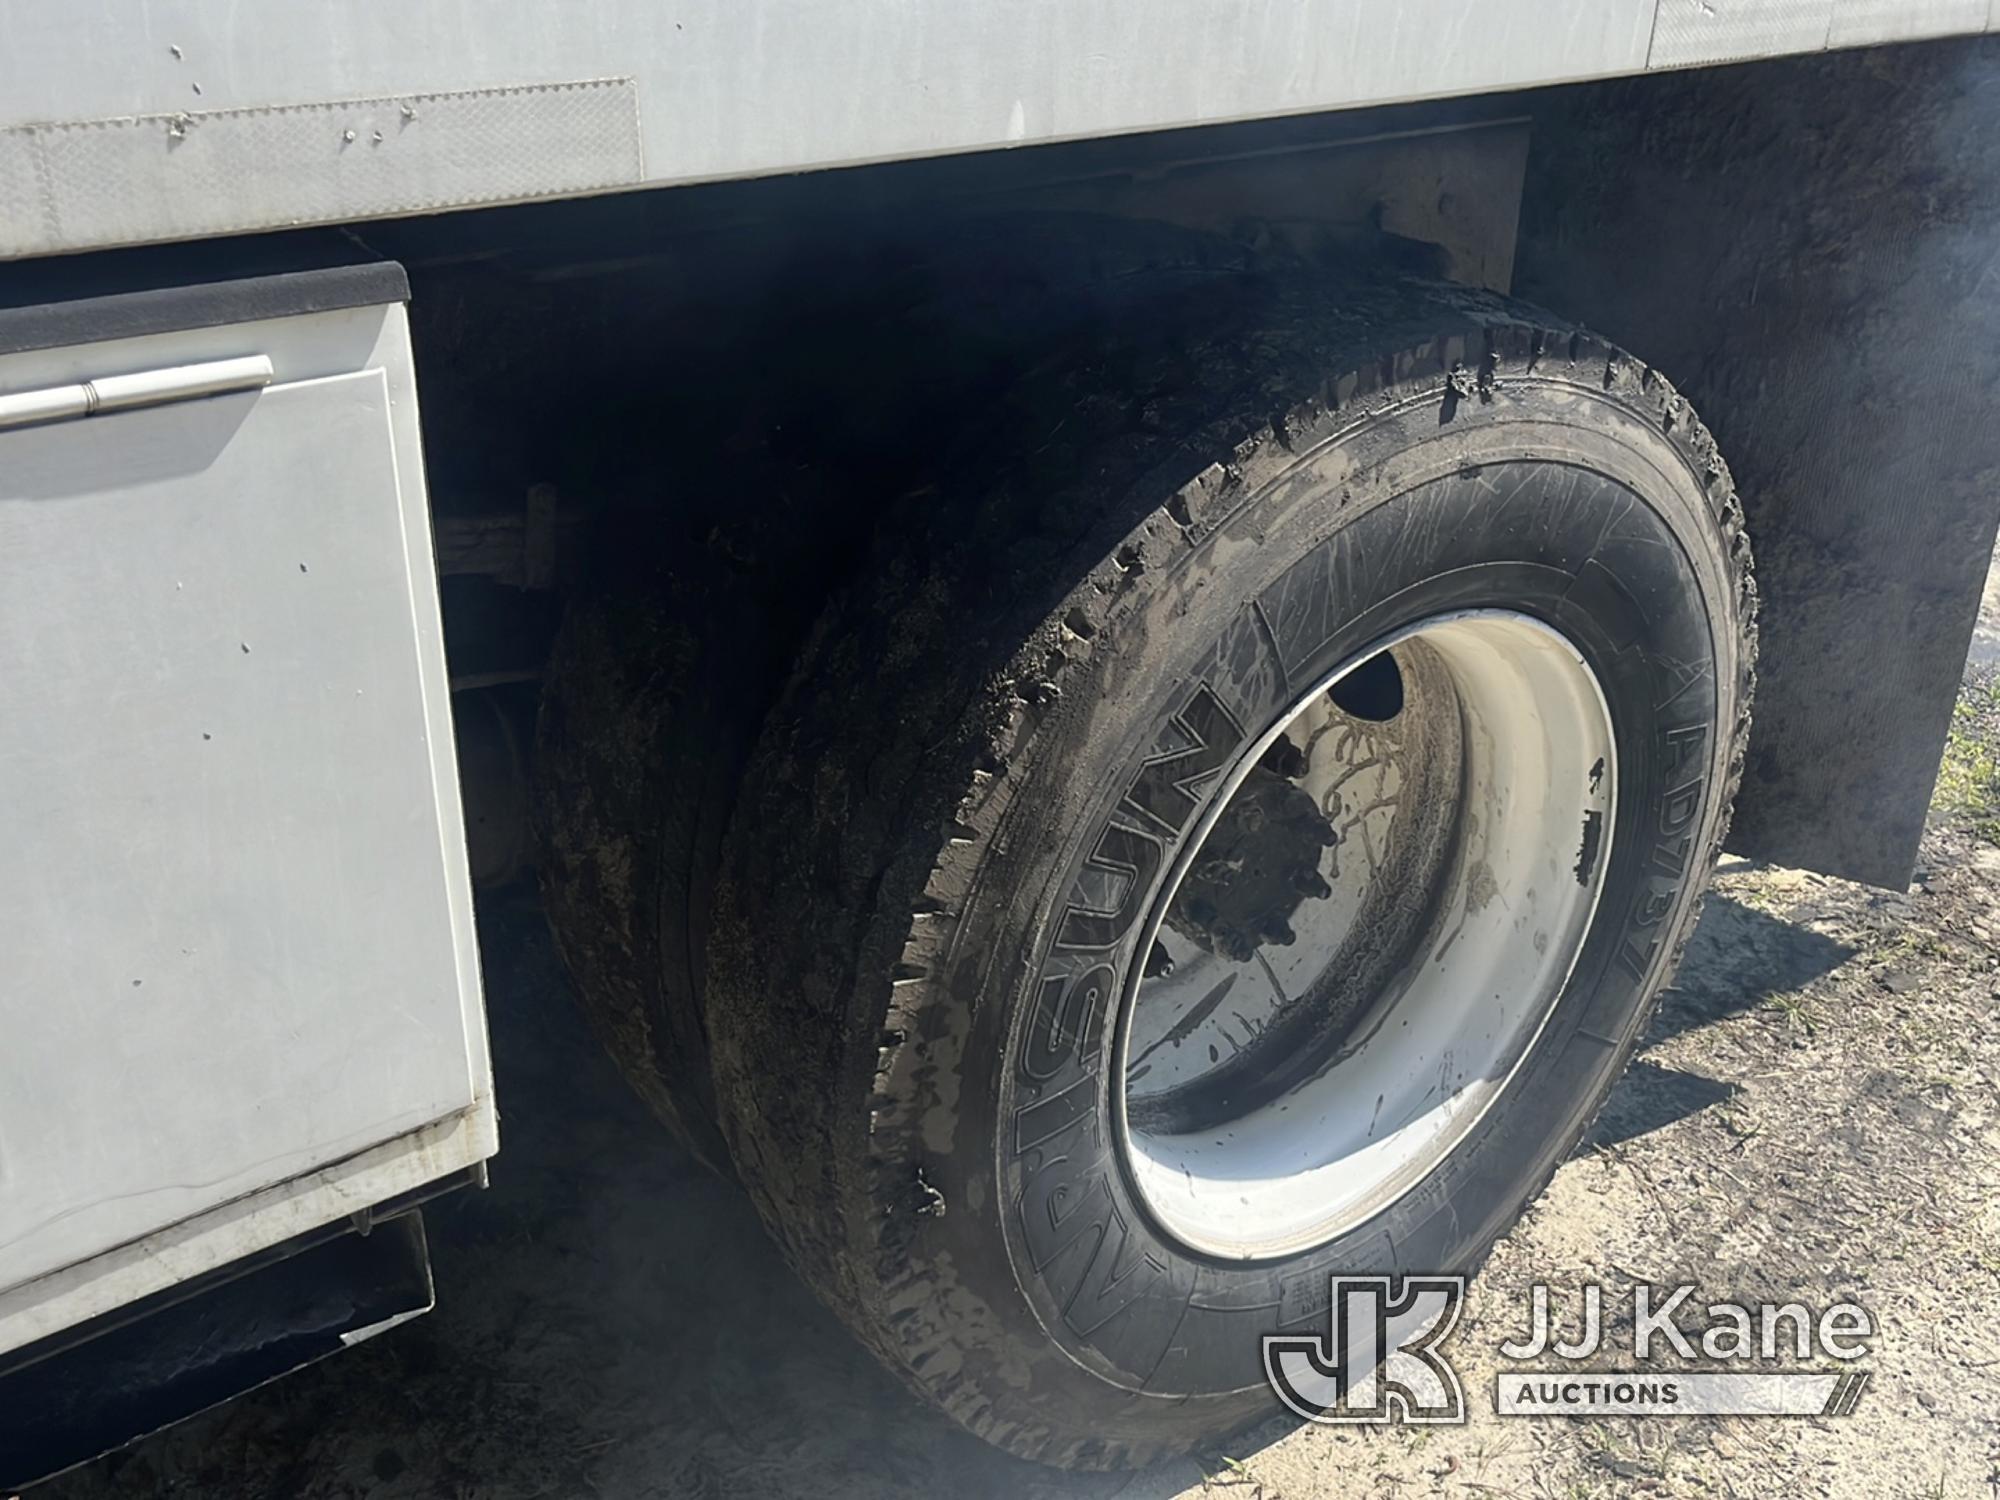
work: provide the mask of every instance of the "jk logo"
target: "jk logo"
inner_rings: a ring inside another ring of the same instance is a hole
[[[1311,1421],[1332,1424],[1463,1424],[1466,1420],[1464,1393],[1456,1372],[1438,1350],[1458,1321],[1465,1290],[1465,1277],[1335,1277],[1330,1278],[1329,1327],[1327,1334],[1266,1335],[1262,1342],[1265,1373],[1274,1391],[1292,1412]]]

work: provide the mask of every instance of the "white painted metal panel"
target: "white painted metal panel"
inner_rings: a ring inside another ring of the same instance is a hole
[[[524,0],[242,6],[231,0],[0,0],[0,257],[264,227],[773,173],[1500,90],[1884,40],[1969,33],[2000,22],[1996,0],[1089,0],[689,0],[671,7],[635,0],[562,6]],[[439,99],[440,128],[372,141],[385,109],[422,108],[420,98]],[[636,140],[610,112],[608,94],[623,88],[634,101]],[[212,144],[179,163],[171,152],[206,135]],[[591,120],[551,118],[572,105]]]
[[[0,129],[30,136],[42,171],[35,225],[0,228],[0,241],[36,252],[205,231],[189,223],[246,226],[359,217],[383,198],[348,196],[372,177],[340,166],[351,102],[629,78],[637,99],[645,183],[668,184],[1276,115],[1636,71],[1645,66],[1655,0],[1144,0],[923,0],[693,0],[671,7],[633,0],[562,6],[527,0],[243,6],[231,0],[0,0]],[[151,205],[145,229],[103,207],[73,226],[61,206],[99,192],[78,162],[51,155],[52,125],[121,137],[118,171],[132,172],[140,146],[163,163],[179,115],[183,142],[219,125],[223,133],[285,135],[291,172],[319,179],[313,184],[203,179],[215,202]],[[470,201],[603,190],[603,163],[593,154],[582,172],[568,148],[543,150],[533,122],[496,121],[482,148],[441,167],[423,164],[430,137],[413,131],[402,156],[409,181],[442,184],[436,195],[402,194],[387,211],[412,212]],[[262,122],[275,111],[309,111],[283,128]]]
[[[253,228],[737,177],[1484,92],[1886,40],[1975,32],[2000,18],[1992,0],[1157,0],[689,0],[671,7],[640,0],[550,6],[539,0],[419,0],[247,6],[228,0],[0,0],[0,257]],[[393,134],[381,119],[435,98],[441,128]],[[628,90],[637,124],[629,136],[610,102]]]
[[[374,307],[0,359],[0,391],[260,353],[271,355],[280,383],[262,390],[0,432],[0,665],[7,686],[0,749],[0,1280],[0,1321],[63,1326],[150,1274],[117,1249],[175,1224],[215,1262],[303,1229],[301,1201],[330,1217],[409,1186],[413,1159],[447,1171],[466,1163],[388,1145],[450,1118],[457,1138],[491,1152],[491,1098],[405,327],[401,309]],[[281,1184],[379,1147],[380,1161],[319,1198]],[[262,1190],[282,1212],[262,1218],[240,1206]],[[235,1204],[213,1236],[186,1228]]]
[[[1936,36],[1978,32],[1985,25],[1990,0],[1835,0],[1827,41],[1829,47],[1842,48]]]

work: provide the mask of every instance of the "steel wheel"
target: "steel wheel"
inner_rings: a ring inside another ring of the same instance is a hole
[[[1484,1114],[1541,1030],[1573,966],[1602,889],[1579,869],[1603,859],[1617,774],[1610,716],[1593,673],[1562,635],[1523,614],[1489,610],[1440,615],[1399,632],[1306,693],[1223,776],[1155,908],[1141,945],[1150,955],[1127,995],[1121,1032],[1121,1153],[1140,1197],[1164,1230],[1194,1250],[1236,1259],[1293,1255],[1353,1229],[1424,1177]]]

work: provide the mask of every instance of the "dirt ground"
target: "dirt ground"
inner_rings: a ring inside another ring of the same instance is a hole
[[[792,1280],[743,1200],[693,1167],[653,1124],[582,1029],[532,898],[488,901],[481,916],[504,1125],[491,1188],[428,1209],[440,1300],[433,1315],[46,1487],[35,1500],[152,1496],[517,1500],[733,1496],[866,1500],[1090,1497],[1094,1500],[1345,1500],[1349,1497],[1825,1496],[2000,1497],[2000,774],[2000,571],[1995,571],[1915,884],[1899,895],[1797,871],[1726,861],[1675,987],[1599,1126],[1485,1268],[1454,1341],[1474,1416],[1468,1427],[1369,1432],[1273,1424],[1229,1447],[1134,1475],[1065,1476],[991,1451],[903,1393]],[[1831,1419],[1500,1419],[1490,1413],[1495,1344],[1517,1332],[1526,1283],[1602,1282],[1611,1308],[1634,1281],[1696,1281],[1716,1296],[1864,1302],[1879,1318],[1872,1382],[1853,1417]]]

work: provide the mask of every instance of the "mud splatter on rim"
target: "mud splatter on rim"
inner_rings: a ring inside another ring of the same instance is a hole
[[[1381,1212],[1437,1168],[1486,1113],[1533,1047],[1567,982],[1595,914],[1616,806],[1617,762],[1610,715],[1596,675],[1566,637],[1538,620],[1508,610],[1433,615],[1375,642],[1300,697],[1220,778],[1150,911],[1118,1019],[1115,1118],[1118,1153],[1142,1201],[1163,1232],[1193,1250],[1227,1260],[1281,1259],[1329,1242]]]

